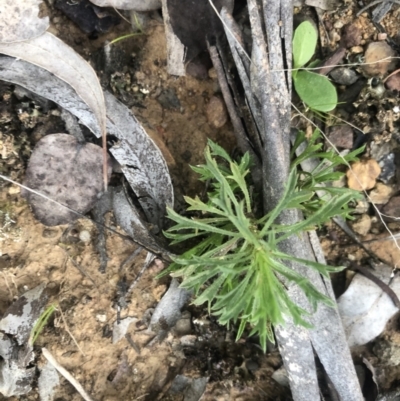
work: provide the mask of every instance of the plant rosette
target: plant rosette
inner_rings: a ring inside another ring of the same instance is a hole
[[[287,184],[282,198],[276,207],[261,219],[254,216],[249,186],[250,157],[247,153],[237,162],[232,160],[223,148],[210,141],[205,151],[205,164],[191,168],[199,174],[202,181],[209,181],[211,190],[205,202],[198,198],[185,197],[189,217],[183,216],[168,208],[168,217],[176,223],[164,234],[175,244],[191,239],[197,241],[197,244],[177,258],[162,275],[169,273],[173,276],[182,279],[181,287],[194,292],[193,305],[207,304],[209,312],[218,317],[218,322],[223,325],[238,324],[237,339],[241,337],[247,325],[251,326],[251,334],[259,334],[261,347],[265,352],[267,340],[274,341],[272,326],[284,323],[286,317],[291,318],[295,323],[310,328],[307,318],[310,314],[290,299],[285,285],[289,280],[299,286],[306,295],[311,306],[315,309],[319,301],[332,306],[334,301],[318,291],[310,281],[289,267],[288,262],[295,262],[316,270],[327,278],[330,272],[341,271],[340,267],[332,267],[312,261],[300,259],[279,250],[280,241],[322,225],[336,215],[350,216],[349,202],[360,197],[358,192],[347,189],[324,186],[344,174],[333,170],[344,161],[332,151],[325,152],[319,151],[322,145],[317,143],[320,132],[316,131],[303,152],[293,163]],[[290,226],[275,223],[277,218],[283,210],[293,208],[303,211],[304,219]],[[311,157],[319,157],[322,161],[311,174],[298,173],[297,166],[301,161]],[[293,152],[306,139],[302,132],[295,143]],[[347,162],[355,160],[358,150],[346,155]],[[321,190],[326,196],[321,197]]]

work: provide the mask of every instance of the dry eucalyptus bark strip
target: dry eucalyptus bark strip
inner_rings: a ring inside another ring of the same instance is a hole
[[[150,222],[157,225],[164,216],[165,207],[173,205],[174,200],[172,183],[166,163],[160,151],[154,143],[147,135],[143,128],[128,108],[121,103],[109,93],[105,91],[105,97],[108,114],[107,127],[108,133],[118,138],[118,142],[109,150],[121,165],[126,178],[137,196]],[[56,103],[70,112],[79,119],[79,122],[89,128],[97,137],[101,136],[99,126],[95,115],[77,94],[73,88],[64,81],[59,79],[46,70],[29,63],[4,56],[0,58],[0,79],[17,84]]]
[[[264,123],[264,129],[261,133],[261,137],[263,145],[263,153],[262,157],[264,178],[265,212],[274,208],[282,197],[289,172],[289,135],[290,131],[289,126],[283,130],[281,126],[281,119],[282,115],[287,115],[286,110],[281,110],[282,104],[281,95],[276,92],[280,84],[275,81],[273,81],[275,77],[271,74],[263,31],[261,17],[256,0],[248,0],[249,15],[252,32],[253,44],[251,57],[252,61],[251,68],[251,79],[252,89],[259,101],[261,106],[261,113]],[[288,118],[286,126],[291,121]],[[284,95],[288,96],[287,91]]]
[[[226,75],[217,50],[216,46],[211,46],[207,42],[210,56],[214,67],[216,71],[220,88],[223,95],[226,106],[234,128],[234,131],[239,148],[243,153],[248,152],[252,159],[254,166],[252,173],[252,177],[257,188],[261,189],[262,186],[261,181],[262,180],[261,165],[259,158],[255,152],[249,141],[241,119],[238,113],[227,82]]]
[[[105,189],[107,189],[108,177],[107,173],[106,112],[106,106],[103,91],[95,71],[87,61],[62,41],[47,31],[40,36],[20,42],[10,43],[0,43],[0,53],[21,59],[45,69],[70,85],[84,102],[90,107],[96,117],[98,125],[101,131],[103,146],[103,177]]]
[[[179,76],[186,76],[185,67],[184,63],[186,55],[186,49],[184,45],[180,40],[175,34],[172,27],[168,10],[167,0],[162,0],[162,10],[163,16],[166,35],[167,47],[167,70],[169,74]]]
[[[282,105],[273,90],[277,85],[273,85],[265,42],[258,5],[255,0],[248,0],[249,14],[253,40],[251,74],[252,88],[261,103],[261,113],[264,123],[264,130],[261,135],[264,146],[263,153],[264,191],[264,212],[271,210],[276,206],[282,196],[289,171],[289,137],[287,133],[289,129],[290,119],[279,119],[288,113],[283,112],[281,117],[277,109]],[[294,326],[288,320],[285,325],[276,327],[275,331],[284,364],[287,371],[294,401],[319,400],[319,389],[313,351],[308,331],[304,328]],[[303,242],[298,237],[289,239],[282,244],[282,251],[291,254],[295,254],[296,249],[305,247]],[[305,296],[296,286],[290,286],[289,291],[291,298],[301,306],[309,309]],[[296,215],[291,211],[285,211],[279,218],[279,223],[284,224],[296,222]],[[302,266],[290,265],[303,275],[307,269]],[[266,20],[267,26],[271,23],[278,23],[278,21]],[[281,54],[281,48],[273,49]]]
[[[248,108],[258,132],[255,132],[253,136],[251,134],[254,130],[247,126],[249,137],[258,154],[262,154],[262,146],[260,136],[260,132],[263,131],[263,122],[260,111],[261,107],[258,100],[254,95],[251,89],[251,84],[249,79],[250,65],[250,59],[246,51],[240,29],[227,9],[224,6],[221,11],[221,17],[232,55],[240,77],[245,94],[246,101],[249,106]]]
[[[243,121],[247,136],[246,140],[247,140],[259,159],[260,159],[261,150],[262,148],[259,135],[259,131],[256,125],[250,110],[247,106],[246,99],[241,94],[237,84],[230,70],[231,66],[231,57],[229,49],[226,45],[225,41],[222,42],[218,37],[216,45],[226,79],[232,94],[238,116],[240,116]],[[240,42],[243,43],[243,38],[239,37]],[[250,58],[247,56],[247,62],[250,63]],[[239,32],[241,31],[237,28]]]

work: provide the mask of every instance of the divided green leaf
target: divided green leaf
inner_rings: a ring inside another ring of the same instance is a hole
[[[285,282],[293,282],[304,292],[314,310],[320,301],[332,307],[333,301],[314,287],[311,282],[291,268],[294,262],[313,269],[325,276],[340,269],[301,259],[281,252],[278,245],[284,239],[321,225],[336,215],[350,215],[348,203],[360,195],[355,191],[337,191],[322,185],[342,174],[334,171],[335,167],[343,162],[338,156],[330,152],[322,152],[317,141],[319,134],[315,132],[299,159],[322,156],[322,161],[312,174],[304,175],[297,172],[298,161],[294,161],[284,194],[276,208],[262,218],[256,219],[253,214],[248,178],[250,160],[247,154],[237,163],[222,148],[210,141],[205,152],[205,164],[195,168],[203,180],[210,180],[210,190],[207,201],[186,197],[192,217],[183,217],[168,208],[168,217],[176,223],[164,234],[176,243],[195,237],[198,243],[174,261],[166,271],[183,280],[181,286],[194,291],[196,305],[207,304],[209,311],[216,316],[221,325],[238,324],[237,339],[241,337],[248,324],[252,329],[250,334],[259,334],[261,347],[266,350],[267,340],[274,341],[272,326],[283,323],[289,317],[294,323],[309,327],[308,312],[293,302],[288,296]],[[305,219],[291,226],[277,224],[276,219],[282,211],[289,208],[297,208],[304,211]],[[329,194],[329,202],[317,196],[316,191]],[[300,134],[296,147],[304,141],[304,134]],[[354,160],[354,151],[348,158]]]

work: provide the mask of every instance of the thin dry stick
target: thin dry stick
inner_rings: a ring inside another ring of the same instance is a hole
[[[59,246],[65,253],[66,254],[68,259],[71,263],[83,276],[87,278],[93,283],[96,288],[97,286],[97,285],[93,278],[77,263],[75,262],[69,254],[63,247]]]
[[[145,271],[150,265],[154,260],[156,257],[157,256],[151,253],[148,253],[146,257],[146,259],[144,265],[141,270],[138,274],[136,278],[132,283],[129,288],[126,294],[127,297],[133,290],[139,281]]]
[[[47,360],[65,379],[69,381],[72,385],[83,398],[84,400],[89,401],[94,401],[86,392],[79,382],[62,366],[57,362],[53,356],[46,348],[42,348],[42,353],[43,355]]]
[[[126,267],[129,267],[139,254],[143,249],[143,248],[139,246],[125,261],[121,264],[119,269],[119,273],[122,273]]]
[[[79,345],[71,331],[70,331],[67,323],[60,305],[59,303],[58,306],[57,310],[59,310],[61,316],[64,324],[65,325],[65,329],[70,336],[73,341],[79,350],[82,354],[82,355],[86,357],[86,355],[83,351],[81,347]]]

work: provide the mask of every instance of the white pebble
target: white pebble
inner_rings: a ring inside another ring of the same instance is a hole
[[[90,242],[91,238],[90,232],[86,230],[82,230],[79,234],[79,238],[82,242],[86,243]]]

